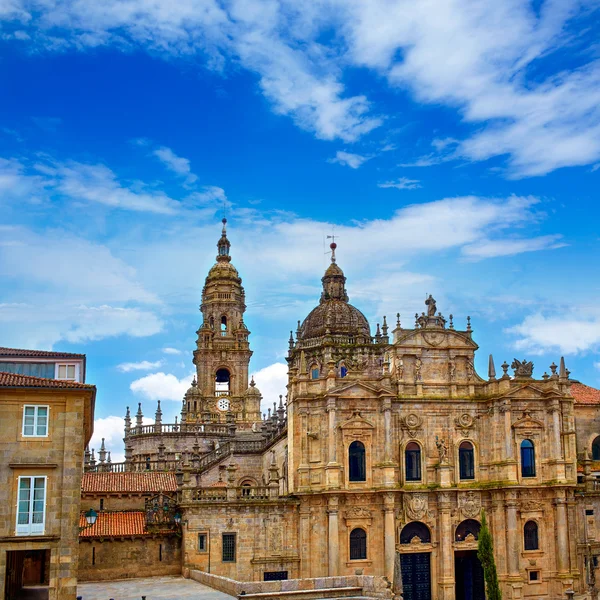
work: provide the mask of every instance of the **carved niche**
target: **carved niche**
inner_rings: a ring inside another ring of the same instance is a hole
[[[478,518],[481,512],[481,496],[473,491],[468,491],[458,494],[458,507],[464,518]]]

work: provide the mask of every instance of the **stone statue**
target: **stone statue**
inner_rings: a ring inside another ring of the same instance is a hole
[[[414,378],[415,376],[415,382],[421,381],[422,379],[421,371],[422,369],[422,363],[421,359],[417,356],[415,363],[415,373]]]
[[[402,359],[400,359],[397,364],[398,379],[401,381],[403,380],[404,372],[404,364]]]
[[[510,367],[514,370],[515,377],[524,377],[531,378],[534,366],[533,362],[529,362],[525,360],[521,361],[514,359]]]
[[[448,448],[444,439],[440,439],[436,434],[436,446],[438,450],[440,463],[444,463],[448,461],[447,460]]]
[[[428,307],[427,312],[427,316],[430,317],[434,317],[436,314],[437,309],[435,300],[432,296],[431,293],[427,299],[426,299],[425,303]]]
[[[450,360],[449,365],[449,377],[450,381],[454,381],[455,380],[456,372],[456,366],[454,362]]]

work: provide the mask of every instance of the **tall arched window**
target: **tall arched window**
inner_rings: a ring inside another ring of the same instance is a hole
[[[355,528],[350,534],[350,560],[363,560],[367,558],[367,536],[365,531],[361,528]]]
[[[459,447],[459,474],[461,480],[475,479],[474,470],[474,452],[473,445],[467,441],[463,441]]]
[[[538,528],[538,524],[534,521],[526,521],[524,528],[524,550],[539,550]]]
[[[419,445],[413,441],[407,444],[405,451],[405,463],[406,481],[421,481],[421,450]]]
[[[595,460],[600,460],[600,436],[597,436],[592,443],[592,459]]]
[[[227,318],[226,316],[222,316],[221,319],[221,326],[220,324],[221,333],[224,335],[227,331]]]
[[[353,482],[366,481],[366,466],[365,447],[363,443],[359,441],[355,441],[350,444],[348,453],[349,461],[349,481]]]
[[[533,442],[527,439],[521,443],[521,473],[522,477],[536,477],[535,458],[535,450]]]
[[[215,390],[218,392],[228,392],[230,389],[230,374],[228,370],[223,368],[217,370],[215,380]]]

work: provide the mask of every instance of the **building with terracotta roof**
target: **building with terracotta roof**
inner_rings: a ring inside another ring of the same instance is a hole
[[[0,372],[0,482],[0,598],[18,598],[23,590],[35,588],[40,595],[51,600],[75,600],[78,558],[78,524],[81,500],[80,495],[84,449],[92,436],[96,388],[76,381],[36,377],[13,373]]]
[[[24,375],[64,381],[70,381],[85,383],[86,361],[85,354],[68,353],[52,351],[32,350],[0,347],[0,372],[7,372]]]

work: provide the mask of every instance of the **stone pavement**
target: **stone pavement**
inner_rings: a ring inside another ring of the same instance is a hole
[[[79,583],[77,594],[84,600],[139,600],[145,595],[147,600],[176,600],[192,598],[196,600],[232,600],[232,596],[215,590],[190,579],[185,579],[181,577],[154,577],[146,578],[90,583]]]

